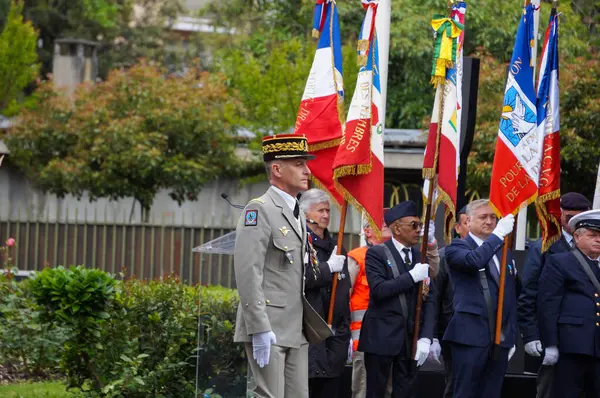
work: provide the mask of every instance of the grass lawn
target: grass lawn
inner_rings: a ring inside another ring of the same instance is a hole
[[[23,383],[4,385],[0,385],[0,397],[7,398],[60,398],[72,396],[70,393],[66,392],[64,384],[59,381],[52,381],[54,382]]]

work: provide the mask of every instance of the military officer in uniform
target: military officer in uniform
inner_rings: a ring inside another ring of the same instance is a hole
[[[314,311],[304,297],[304,257],[306,253],[307,234],[305,217],[299,210],[299,205],[296,198],[298,193],[308,188],[309,170],[306,162],[313,157],[308,152],[307,140],[303,136],[289,134],[266,137],[262,141],[263,159],[271,186],[264,195],[250,201],[243,211],[237,226],[234,259],[235,276],[240,299],[236,321],[234,341],[244,343],[249,366],[248,396],[266,398],[308,398],[308,342],[317,343],[331,334],[330,330],[322,319]]]
[[[549,256],[543,268],[539,284],[538,297],[538,314],[540,325],[541,342],[545,348],[544,365],[556,366],[553,388],[554,398],[580,398],[585,391],[586,398],[600,397],[600,237],[600,210],[591,210],[576,215],[568,222],[573,231],[576,249]]]
[[[573,231],[568,224],[572,217],[578,214],[591,209],[591,202],[581,193],[570,192],[561,196],[560,203],[561,213],[560,222],[562,230],[560,239],[554,243],[543,254],[541,238],[530,245],[522,274],[522,286],[517,309],[519,326],[524,345],[525,352],[529,355],[539,358],[544,352],[540,336],[536,307],[539,279],[546,259],[553,254],[568,252],[574,247]],[[537,382],[537,398],[553,398],[552,390],[554,367],[541,364],[538,371]]]
[[[514,215],[509,215],[498,221],[486,198],[471,202],[467,206],[467,215],[469,219],[470,231],[466,238],[454,240],[445,250],[445,257],[452,282],[454,286],[454,312],[447,326],[443,339],[450,343],[452,360],[452,380],[455,398],[499,398],[508,362],[514,353],[517,329],[516,318],[516,274],[510,251],[506,263],[501,265],[501,254],[505,236],[512,232],[514,223]],[[494,341],[496,313],[500,286],[499,282],[501,266],[506,268],[506,274],[501,331],[502,335],[499,352],[496,358],[490,356]]]
[[[417,283],[428,279],[429,265],[420,258],[420,253],[414,246],[419,242],[422,225],[418,216],[416,204],[412,201],[404,201],[386,212],[384,217],[393,238],[382,244],[369,248],[366,255],[366,274],[370,292],[368,308],[364,316],[359,340],[358,351],[363,351],[367,377],[366,398],[379,398],[384,397],[390,369],[392,373],[392,398],[416,397],[415,385],[417,366],[421,366],[427,358],[433,336],[435,310],[434,306],[435,292],[432,285],[429,293],[422,306],[420,335],[417,344],[415,357],[412,356],[412,344],[417,296],[420,292]]]

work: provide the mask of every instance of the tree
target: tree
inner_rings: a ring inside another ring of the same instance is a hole
[[[202,185],[221,176],[235,176],[242,167],[234,154],[235,147],[232,135],[234,115],[241,112],[239,101],[230,95],[221,76],[200,71],[196,68],[180,78],[164,77],[164,70],[148,63],[142,63],[126,71],[113,71],[105,82],[94,85],[82,85],[76,91],[73,99],[52,87],[52,81],[44,83],[36,91],[37,105],[23,111],[16,124],[4,138],[11,151],[11,160],[35,183],[44,190],[62,196],[70,194],[80,197],[87,191],[91,200],[101,197],[116,199],[132,196],[140,203],[143,216],[147,216],[156,193],[161,189],[169,189],[171,197],[179,203],[196,199]]]
[[[23,3],[19,0],[15,0],[11,4],[0,38],[0,111],[8,105],[14,100],[23,88],[36,79],[38,73],[39,67],[37,60],[36,46],[38,35],[30,22],[24,22],[22,17]]]

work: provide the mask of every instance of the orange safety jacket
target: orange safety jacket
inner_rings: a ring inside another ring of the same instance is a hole
[[[367,245],[355,249],[349,252],[348,256],[354,259],[358,264],[360,268],[353,285],[352,294],[350,298],[351,323],[350,326],[351,335],[353,342],[353,350],[357,351],[362,323],[364,315],[368,307],[370,290],[368,285],[365,268],[366,253],[368,249]]]

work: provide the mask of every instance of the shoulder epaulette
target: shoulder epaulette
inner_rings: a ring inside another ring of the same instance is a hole
[[[249,204],[252,203],[259,203],[264,204],[265,202],[262,198],[258,197],[260,198],[255,198],[251,200],[248,202]]]

